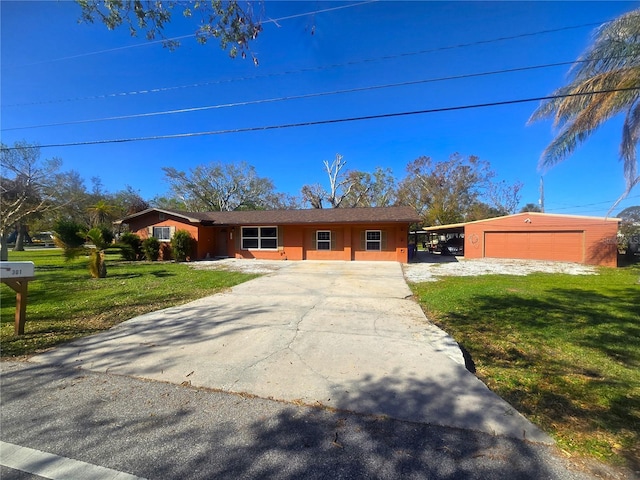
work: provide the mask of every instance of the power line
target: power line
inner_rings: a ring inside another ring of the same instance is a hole
[[[466,43],[452,45],[396,54],[350,61],[346,62],[270,73],[203,82],[178,86],[164,87],[134,91],[79,97],[68,99],[3,105],[7,107],[27,106],[34,105],[69,102],[74,101],[90,100],[164,92],[181,89],[192,88],[243,81],[260,79],[326,70],[343,67],[420,55],[455,49],[500,42],[568,30],[602,25],[602,22],[597,22],[531,32]],[[105,52],[124,49],[130,47],[117,47],[113,49],[100,51]],[[175,37],[169,40],[185,38],[192,35],[186,35],[181,37]],[[91,54],[83,54],[77,56],[85,56]],[[162,41],[150,42],[157,43]],[[135,45],[142,46],[147,44]]]
[[[77,120],[27,126],[4,128],[0,131],[11,131],[81,124],[109,121],[142,118],[157,116],[197,112],[225,108],[244,106],[312,98],[333,95],[360,92],[438,82],[444,81],[455,80],[526,71],[545,68],[570,65],[581,61],[568,61],[549,64],[522,67],[493,71],[467,74],[394,83],[330,91],[255,100],[177,109],[107,117],[93,119]],[[607,59],[624,57],[608,57]]]
[[[493,71],[459,75],[386,84],[330,91],[255,100],[186,108],[144,113],[88,119],[18,127],[2,128],[0,131],[11,131],[69,125],[138,118],[185,113],[190,113],[215,109],[270,103],[350,93],[354,93],[374,90],[454,80],[517,72],[568,65],[576,63],[573,61],[523,67]]]
[[[616,201],[617,200],[608,200],[610,201],[605,201],[587,204],[564,207],[553,208],[552,210],[556,211],[561,210],[567,210],[579,208],[581,209],[583,208],[602,205],[605,204],[610,204]],[[640,198],[640,195],[635,195],[633,196],[627,196],[624,200],[628,200],[636,198]]]
[[[399,117],[423,114],[436,113],[509,105],[571,97],[583,96],[626,91],[640,90],[640,87],[631,87],[580,93],[548,96],[466,105],[404,112],[400,112],[333,119],[312,121],[284,124],[209,131],[183,133],[142,137],[134,137],[118,139],[88,141],[38,145],[37,148],[65,147],[145,141],[168,139],[187,138],[203,136],[217,135],[263,131],[310,126],[333,124],[357,121]],[[6,147],[1,149],[7,151],[15,150],[20,147]]]
[[[276,19],[271,19],[260,22],[263,24],[269,23],[273,23],[278,26],[278,22],[301,17],[334,11],[352,7],[364,5],[377,2],[380,0],[368,0],[353,4],[327,8],[311,12],[307,12],[299,14],[295,14],[283,17]]]
[[[68,56],[15,66],[14,68],[19,67],[33,66],[42,64],[74,59],[133,48],[143,47],[150,45],[175,41],[195,37],[195,33],[172,37],[165,39],[148,41],[143,43],[106,49],[74,55]],[[259,23],[265,24],[268,23],[273,23],[276,25],[281,21],[337,10],[349,8],[377,2],[378,0],[368,0],[352,4],[329,8],[282,17],[277,19],[269,19]]]

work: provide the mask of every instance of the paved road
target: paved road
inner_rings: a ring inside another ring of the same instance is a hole
[[[288,267],[235,287],[231,291],[181,306],[138,317],[104,333],[86,338],[32,359],[40,364],[80,366],[85,369],[247,394],[308,405],[320,405],[354,412],[388,416],[396,419],[447,426],[550,443],[551,439],[522,416],[464,368],[459,349],[454,350],[461,363],[450,358],[452,352],[434,327],[430,327],[404,280],[400,264],[393,262],[291,262]]]
[[[310,407],[123,376],[29,363],[2,362],[2,441],[148,479],[176,480],[245,479],[398,479],[497,480],[542,479],[575,480],[613,477],[606,472],[599,477],[588,475],[572,468],[553,446],[483,433]],[[35,480],[39,477],[0,467],[0,477],[4,480]],[[87,480],[88,476],[53,478],[57,480]]]

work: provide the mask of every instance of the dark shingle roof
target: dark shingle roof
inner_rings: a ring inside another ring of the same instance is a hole
[[[125,223],[129,219],[143,215],[152,211],[156,211],[175,216],[181,217],[193,223],[209,223],[227,225],[261,225],[270,224],[274,225],[295,224],[338,223],[412,223],[419,222],[420,218],[413,208],[405,206],[396,207],[347,208],[325,209],[283,210],[210,212],[186,212],[161,209],[149,209],[126,217],[117,223]]]

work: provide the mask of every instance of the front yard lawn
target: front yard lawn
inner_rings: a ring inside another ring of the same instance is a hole
[[[3,283],[0,290],[0,345],[3,358],[32,354],[70,340],[105,330],[123,321],[142,314],[180,304],[210,295],[256,277],[258,275],[216,270],[196,270],[185,264],[150,262],[124,262],[119,260],[119,255],[107,255],[108,277],[103,279],[90,279],[87,258],[81,258],[68,262],[64,260],[60,249],[30,250],[23,252],[9,252],[9,261],[33,261],[36,266],[35,270],[36,280],[29,283],[28,294],[27,319],[24,336],[14,336],[15,293]]]
[[[477,369],[476,374],[493,390],[556,439],[560,448],[571,454],[585,455],[640,471],[640,303],[639,266],[616,269],[601,268],[598,275],[578,276],[559,274],[534,274],[527,276],[496,275],[471,277],[445,277],[436,282],[412,284],[412,289],[429,318],[450,334],[470,352]]]

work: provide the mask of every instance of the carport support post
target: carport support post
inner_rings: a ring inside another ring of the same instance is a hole
[[[15,318],[14,335],[24,335],[24,330],[26,319],[27,293],[28,289],[28,279],[3,279],[2,281],[16,292],[16,307]]]

